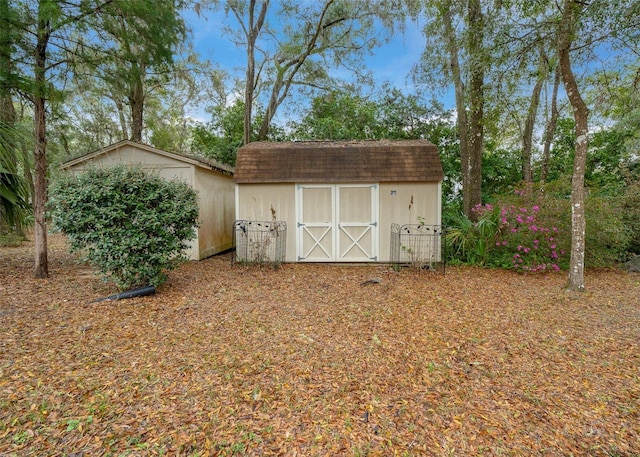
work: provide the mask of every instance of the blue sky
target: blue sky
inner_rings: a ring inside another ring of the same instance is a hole
[[[374,50],[373,54],[365,58],[365,67],[372,72],[375,79],[380,84],[387,81],[404,92],[411,93],[415,91],[409,74],[413,65],[419,60],[423,45],[423,38],[420,26],[413,22],[407,22],[404,32],[396,32],[388,43]],[[196,50],[202,58],[208,60],[232,75],[243,78],[246,61],[245,50],[236,46],[229,38],[224,36],[222,24],[226,24],[237,27],[234,17],[226,17],[222,11],[205,11],[199,16],[190,10],[185,16],[188,25],[192,31],[193,42]],[[336,76],[347,78],[348,74],[345,69],[338,69]],[[448,107],[453,107],[447,101],[443,100]]]
[[[406,93],[415,93],[410,75],[411,69],[420,59],[425,40],[422,31],[422,24],[408,21],[403,32],[398,31],[392,37],[389,42],[374,50],[373,54],[365,57],[364,62],[366,69],[372,73],[379,86],[387,80],[393,86]],[[239,27],[234,18],[225,16],[224,11],[203,10],[200,16],[190,9],[184,16],[191,30],[195,48],[202,58],[208,60],[218,67],[241,80],[243,79],[246,61],[245,50],[236,46],[229,37],[225,36],[222,28],[225,24],[234,28]],[[579,77],[594,71],[594,67],[609,68],[615,64],[615,53],[606,45],[600,45],[596,50],[597,58],[584,61],[576,59],[574,63],[574,69]],[[445,109],[455,109],[455,102],[452,86],[443,94],[434,94],[444,105]],[[349,75],[345,69],[333,69],[334,76],[347,80]],[[202,109],[196,116],[200,120],[208,120],[208,116]],[[278,24],[273,22],[278,17],[274,14],[269,25],[276,29]],[[524,81],[522,95],[527,96],[529,89]],[[560,87],[561,98],[565,97],[563,87]],[[381,28],[380,34],[387,34]]]

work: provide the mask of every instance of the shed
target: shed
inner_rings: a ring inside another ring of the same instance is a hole
[[[76,174],[88,167],[106,167],[124,164],[140,166],[144,169],[158,173],[161,177],[169,180],[177,178],[185,181],[197,192],[199,208],[199,226],[197,230],[197,239],[193,241],[186,255],[193,260],[199,260],[232,248],[232,228],[235,217],[233,171],[230,167],[202,158],[165,151],[148,145],[127,140],[123,140],[104,148],[67,161],[60,168]]]
[[[285,221],[287,227],[286,246],[284,260],[288,262],[391,262],[391,224],[441,224],[441,188],[443,172],[436,146],[425,140],[380,141],[310,141],[277,143],[263,142],[250,143],[238,150],[235,172],[236,219],[241,220]]]

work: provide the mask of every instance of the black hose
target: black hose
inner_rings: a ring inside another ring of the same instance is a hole
[[[155,293],[156,289],[154,286],[146,286],[144,287],[138,288],[105,297],[93,301],[90,303],[95,303],[99,302],[108,301],[118,300],[151,295]]]

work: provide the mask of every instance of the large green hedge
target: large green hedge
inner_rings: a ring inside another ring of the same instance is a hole
[[[122,291],[134,287],[150,285],[158,286],[167,280],[166,271],[173,269],[186,259],[184,251],[188,246],[188,241],[195,239],[198,214],[197,195],[191,187],[182,181],[167,181],[156,175],[134,167],[118,166],[111,168],[98,168],[90,169],[77,176],[66,176],[59,180],[50,191],[50,212],[54,229],[68,236],[71,252],[80,252],[83,258],[100,271],[106,280],[113,280]]]

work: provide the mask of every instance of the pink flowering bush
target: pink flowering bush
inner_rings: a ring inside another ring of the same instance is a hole
[[[477,222],[473,222],[462,216],[454,228],[450,229],[447,238],[455,260],[465,263],[506,268],[527,272],[558,271],[566,267],[567,262],[565,245],[560,242],[563,232],[556,225],[546,224],[541,216],[541,206],[520,201],[518,205],[501,203],[494,205],[490,204],[478,205],[473,210]]]
[[[536,239],[541,243],[545,238],[539,238],[540,228],[552,230],[554,226],[558,230],[552,241],[546,244],[549,256],[554,257],[553,249],[558,256],[558,261],[546,262],[551,267],[556,263],[562,269],[568,268],[571,245],[571,230],[570,181],[560,181],[546,184],[527,184],[508,195],[500,197],[500,205],[511,209],[512,205],[517,209],[524,208],[528,210],[527,214],[519,213],[522,224],[516,219],[516,224],[510,221],[510,231],[518,226],[518,232],[513,234],[527,239],[527,231],[531,232],[530,242]],[[623,258],[632,235],[632,230],[624,223],[625,211],[620,198],[599,194],[596,188],[589,190],[585,200],[585,211],[587,220],[585,238],[585,266],[590,267],[611,267]],[[526,217],[533,216],[536,222],[532,223]],[[535,251],[539,253],[544,244]],[[550,245],[555,245],[554,250]]]
[[[501,195],[494,204],[479,205],[473,209],[475,223],[462,215],[453,221],[447,235],[448,249],[452,261],[472,264],[515,269],[524,272],[558,271],[567,269],[570,261],[571,231],[570,187],[561,183],[528,184],[509,195]],[[587,224],[585,240],[585,262],[588,267],[606,267],[614,265],[622,259],[635,233],[630,224],[624,224],[625,208],[619,199],[597,195],[594,191],[585,201]]]
[[[500,196],[500,230],[499,243],[494,252],[494,259],[503,266],[526,272],[557,271],[568,268],[570,247],[570,203],[563,192],[549,191],[543,187],[526,183],[522,188],[515,189],[512,194]]]
[[[570,248],[569,223],[570,208],[567,199],[547,196],[540,192],[534,192],[528,187],[516,190],[512,195],[503,196],[494,204],[477,205],[473,210],[475,223],[462,215],[447,232],[448,251],[452,256],[454,262],[458,262],[512,269],[524,272],[557,271],[568,268],[568,253]]]
[[[525,272],[560,271],[562,265],[566,263],[565,249],[560,246],[561,231],[556,225],[547,225],[537,219],[541,209],[539,205],[531,205],[517,206],[512,204],[501,206],[500,212],[499,233],[496,239],[493,258],[506,267],[510,261],[512,268]]]

